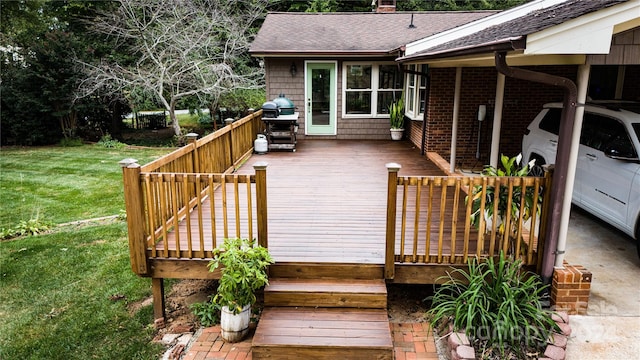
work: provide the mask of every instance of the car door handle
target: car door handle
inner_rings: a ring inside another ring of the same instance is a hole
[[[598,159],[596,155],[592,154],[589,154],[589,153],[585,155],[588,159],[593,160],[594,160],[594,161]]]
[[[553,146],[557,146],[557,142],[559,141],[555,140],[551,139],[553,140],[549,140],[549,141]]]

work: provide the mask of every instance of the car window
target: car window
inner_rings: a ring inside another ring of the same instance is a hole
[[[632,126],[636,135],[636,138],[639,139],[640,139],[640,123],[633,123]]]
[[[562,109],[556,108],[550,108],[544,116],[542,120],[540,121],[539,128],[545,131],[558,135],[559,131]]]
[[[580,143],[586,146],[602,151],[609,149],[614,148],[619,152],[621,156],[630,157],[635,157],[636,152],[626,131],[623,124],[617,120],[606,116],[586,112],[584,115],[583,125],[581,135]]]

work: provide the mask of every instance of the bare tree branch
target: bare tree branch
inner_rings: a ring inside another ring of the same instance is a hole
[[[126,66],[112,60],[105,60],[100,65],[83,64],[88,76],[82,84],[80,93],[87,95],[106,88],[115,91],[139,87],[155,95],[169,112],[176,135],[182,133],[175,113],[175,105],[179,99],[190,96],[208,97],[214,101],[226,92],[238,88],[257,88],[262,75],[261,70],[238,72],[237,67],[241,58],[248,50],[251,40],[250,26],[263,14],[268,0],[121,0],[117,12],[101,14],[92,26],[95,31],[116,38],[129,54],[138,57],[134,64]]]

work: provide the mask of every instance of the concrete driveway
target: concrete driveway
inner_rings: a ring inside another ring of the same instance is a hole
[[[640,263],[635,240],[618,231],[578,208],[572,207],[565,259],[571,264],[582,265],[593,273],[587,316],[570,316],[572,332],[567,349],[567,359],[640,359]]]

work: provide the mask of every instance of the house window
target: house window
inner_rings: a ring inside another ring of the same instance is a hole
[[[386,117],[388,113],[388,106],[402,95],[402,78],[396,64],[357,63],[345,63],[343,72],[344,94],[343,117],[349,118],[370,117]]]
[[[406,86],[405,112],[408,117],[414,120],[422,120],[424,116],[425,106],[425,97],[427,86],[427,77],[424,75],[420,75],[409,73],[407,73]],[[427,65],[411,65],[407,68],[411,71],[418,71],[424,74],[427,72]]]

